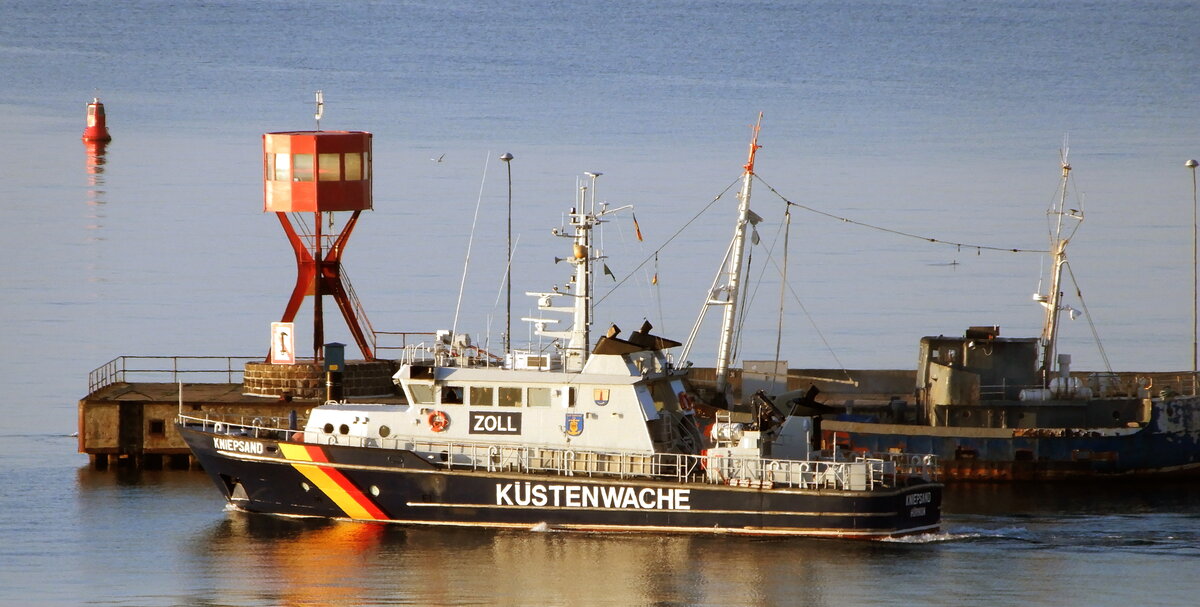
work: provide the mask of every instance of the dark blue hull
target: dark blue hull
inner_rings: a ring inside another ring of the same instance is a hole
[[[991,428],[931,426],[857,422],[825,421],[821,426],[823,439],[829,446],[836,442],[843,448],[883,451],[897,449],[907,452],[936,454],[939,458],[944,480],[1013,481],[1044,481],[1070,479],[1128,479],[1179,476],[1200,476],[1200,400],[1195,397],[1176,397],[1154,401],[1149,421],[1137,427],[1089,428]]]
[[[888,490],[850,491],[738,487],[695,482],[670,483],[634,478],[624,479],[455,470],[433,465],[409,451],[313,444],[220,435],[180,425],[179,430],[199,461],[229,502],[242,510],[282,515],[375,521],[417,525],[483,526],[497,528],[544,528],[613,532],[668,532],[803,536],[877,539],[937,531],[939,526],[942,484],[918,481]]]

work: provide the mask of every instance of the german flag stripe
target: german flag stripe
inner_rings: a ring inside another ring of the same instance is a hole
[[[305,462],[328,463],[328,459],[320,446],[279,443],[280,448],[284,456],[292,463],[293,467],[303,475],[336,504],[348,517],[359,520],[383,520],[389,518],[372,500],[340,471],[332,467],[301,463]]]

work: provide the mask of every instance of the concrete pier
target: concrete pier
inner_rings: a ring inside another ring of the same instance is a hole
[[[263,420],[285,428],[291,415],[303,421],[311,408],[324,402],[325,376],[322,366],[310,362],[293,365],[272,365],[258,361],[245,362],[243,371],[233,370],[230,357],[121,357],[94,371],[90,380],[91,392],[78,402],[78,451],[88,454],[93,468],[100,470],[116,467],[155,469],[183,469],[195,466],[189,450],[174,426],[178,412],[201,413]],[[404,402],[390,379],[396,367],[393,361],[347,361],[342,388],[346,401],[394,403]],[[181,380],[214,377],[212,382]],[[244,374],[245,381],[235,381]]]
[[[78,450],[90,456],[92,468],[127,467],[153,469],[194,467],[191,453],[174,426],[178,412],[240,417],[286,428],[293,413],[302,424],[311,409],[325,401],[325,374],[322,366],[310,361],[289,365],[272,364],[246,357],[125,357],[115,359],[92,372],[89,379],[90,393],[78,403],[79,426]],[[836,403],[851,397],[858,408],[885,407],[890,397],[911,395],[914,371],[850,371],[857,380],[853,386],[837,378],[842,372],[789,369],[786,380],[789,391],[819,385],[825,398]],[[342,383],[344,399],[350,402],[400,403],[404,401],[390,379],[399,366],[392,360],[347,361]],[[693,368],[690,380],[699,389],[712,381],[713,369]],[[729,381],[733,390],[741,391],[742,370],[734,369]]]

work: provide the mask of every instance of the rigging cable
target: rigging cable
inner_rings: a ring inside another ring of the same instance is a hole
[[[1063,263],[1067,268],[1068,272],[1075,287],[1077,296],[1080,302],[1102,359],[1109,374],[1113,374],[1112,368],[1103,346],[1092,318],[1082,295],[1081,290],[1070,266],[1069,262]]]
[[[649,255],[644,259],[631,271],[622,278],[600,298],[596,299],[594,305],[598,305],[615,291],[652,259],[656,259],[658,253],[662,251],[702,215],[705,213],[728,192],[731,188],[742,180],[741,175],[726,187],[721,193],[716,196],[673,234]]]
[[[485,164],[476,206],[466,252],[464,263],[464,268],[460,282],[460,286],[452,325],[451,336],[457,335],[457,323],[459,316],[471,253],[475,231],[481,205],[483,191],[486,180],[487,171],[490,160],[490,150],[485,158]]]
[[[786,279],[787,249],[785,245],[785,259],[783,268],[768,250],[768,258],[780,273],[780,275],[785,277],[781,285],[781,301],[783,297],[782,288],[786,286],[796,304],[800,309],[825,348],[845,376],[848,383],[857,385],[857,382],[849,372],[834,350],[829,342],[793,287]],[[790,214],[785,212],[786,221],[790,224]],[[780,318],[780,331],[782,331],[782,312]],[[778,359],[778,344],[776,358]],[[791,207],[785,206],[785,210]]]
[[[790,206],[785,205],[784,226],[783,263],[779,301],[777,334],[774,363],[773,375],[777,374],[779,365],[781,346],[783,325],[783,321],[787,280],[788,258],[789,251],[788,247],[790,232],[790,225],[791,219],[790,210]]]
[[[959,247],[975,248],[978,252],[983,250],[1018,253],[1049,253],[1049,250],[1043,250],[1000,247],[953,242],[931,237],[922,236],[871,224],[844,217],[791,201],[776,190],[755,173],[756,178],[773,193],[789,205],[798,207],[809,212],[850,224],[900,236],[922,240],[931,243]]]

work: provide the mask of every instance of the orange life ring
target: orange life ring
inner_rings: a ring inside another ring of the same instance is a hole
[[[685,392],[678,393],[678,399],[681,410],[686,411],[690,411],[694,410],[694,404],[691,399],[689,395]]]
[[[435,411],[430,413],[427,420],[431,429],[435,432],[442,432],[446,430],[450,424],[450,419],[447,414],[441,411]]]

